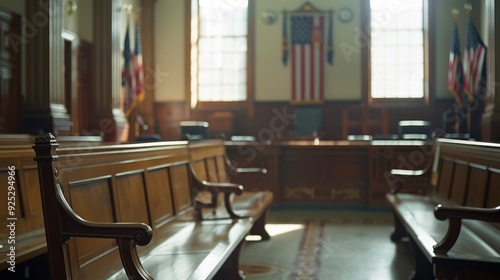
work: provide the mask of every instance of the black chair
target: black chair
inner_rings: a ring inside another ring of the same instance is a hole
[[[432,139],[432,129],[430,121],[418,120],[403,120],[398,123],[398,133],[399,139],[408,140],[425,140]]]
[[[320,135],[321,133],[323,122],[323,113],[321,107],[313,106],[302,106],[294,108],[294,124],[293,129],[294,135],[299,136],[308,136],[313,137],[313,135]]]
[[[209,123],[204,121],[181,121],[179,124],[180,132],[180,136],[181,140],[187,140],[194,141],[199,140],[208,139],[208,131]]]

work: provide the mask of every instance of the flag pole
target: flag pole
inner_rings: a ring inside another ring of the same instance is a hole
[[[466,109],[467,111],[467,131],[470,136],[471,134],[471,113],[470,109],[472,105],[473,100],[472,95],[474,93],[467,94],[468,98],[467,97],[468,103],[468,105]],[[471,2],[464,4],[464,9],[465,7],[467,17],[471,20],[472,6]]]
[[[455,115],[455,122],[454,127],[455,125],[455,131],[457,134],[460,133],[460,112],[456,112]],[[451,10],[451,14],[452,14],[454,19],[454,23],[458,26],[458,16],[460,12],[460,10],[456,8],[452,8]],[[457,110],[463,110],[462,100],[458,100],[458,104],[460,108],[460,109]],[[458,33],[458,30],[457,31]]]

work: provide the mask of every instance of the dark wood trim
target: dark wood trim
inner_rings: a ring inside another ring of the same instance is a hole
[[[361,87],[362,93],[362,99],[361,104],[368,105],[372,103],[371,96],[370,84],[371,78],[371,69],[370,64],[371,58],[371,54],[369,46],[361,49],[361,67],[362,83]],[[361,26],[361,30],[365,32],[368,42],[371,42],[370,21],[371,21],[370,8],[370,0],[363,0],[360,4]]]
[[[496,22],[498,22],[500,18],[500,5],[495,5],[495,0],[487,0],[485,7],[486,16],[488,19],[487,27],[488,37],[488,42],[486,42],[488,46],[487,61],[487,73],[488,82],[487,93],[488,95],[485,106],[485,111],[482,117],[481,123],[482,135],[482,140],[485,141],[500,142],[500,130],[494,128],[500,127],[500,96],[496,94],[496,89],[498,85],[495,81],[500,81],[500,71],[496,71],[496,66],[500,65],[500,55],[496,55],[496,49],[499,44],[498,40],[500,39],[500,28],[496,28]]]
[[[436,85],[435,65],[438,61],[436,51],[436,40],[430,38],[436,38],[436,26],[437,22],[436,17],[436,12],[437,2],[433,1],[423,0],[423,12],[424,20],[423,18],[424,30],[424,99],[424,105],[432,104],[435,100],[436,92],[436,87],[430,85]]]
[[[102,1],[94,0],[93,4],[94,26],[93,59],[93,68],[94,72],[93,81],[93,89],[91,92],[93,104],[91,106],[92,110],[91,115],[90,125],[96,133],[103,134],[105,142],[120,142],[127,141],[128,135],[126,130],[128,122],[122,109],[120,103],[121,81],[120,47],[121,43],[118,35],[122,24],[122,14],[118,12],[121,8],[122,1],[116,0]]]
[[[69,135],[72,123],[65,106],[64,89],[64,76],[63,72],[64,48],[63,40],[61,36],[63,28],[63,2],[55,0],[26,1],[26,19],[36,27],[32,38],[26,42],[26,49],[25,80],[30,82],[26,84],[25,98],[20,131],[29,133],[52,132],[57,135]]]
[[[0,133],[14,133],[18,132],[18,127],[20,116],[22,96],[21,93],[21,83],[22,77],[21,56],[23,45],[21,41],[16,44],[11,42],[16,40],[11,38],[20,38],[22,33],[21,26],[21,16],[6,10],[0,9],[0,42],[5,42],[12,41],[8,44],[4,43],[0,45]]]
[[[64,72],[65,77],[64,82],[65,105],[73,121],[73,125],[71,129],[71,135],[77,134],[81,129],[79,126],[78,115],[79,117],[78,98],[78,49],[80,44],[80,40],[77,34],[74,33],[67,30],[63,30],[62,35],[64,42],[64,53],[65,51],[64,63],[65,67]]]
[[[255,9],[255,1],[248,1],[248,23],[247,46],[247,99],[246,103],[247,113],[248,118],[253,119],[255,112],[254,104],[255,98],[255,83],[254,79],[255,63],[255,50],[254,45],[255,37],[255,16],[256,18]]]
[[[140,127],[138,133],[139,135],[146,134],[154,134],[155,132],[156,123],[154,113],[155,80],[155,76],[154,41],[155,26],[154,25],[154,0],[141,0],[141,27],[140,25],[143,64],[144,86],[144,91],[145,93],[143,102],[139,104],[137,111],[142,117],[147,125],[147,127]],[[135,125],[130,127],[132,131],[136,134]],[[133,123],[137,122],[134,118]],[[129,122],[132,123],[132,122],[129,118]],[[135,138],[129,138],[131,140]]]
[[[293,119],[288,117],[294,115],[294,107],[287,101],[256,101],[254,104],[256,113],[252,119],[243,111],[230,111],[233,115],[234,128],[233,135],[250,135],[257,136],[277,126],[284,129],[279,134],[274,133],[273,138],[292,136],[293,127]],[[454,104],[454,99],[437,99],[434,103],[427,106],[382,106],[388,114],[386,124],[381,123],[381,127],[387,127],[388,134],[396,134],[398,121],[405,119],[425,119],[431,121],[433,128],[437,131],[444,129],[442,115],[447,110]],[[342,114],[347,108],[360,107],[359,114],[363,113],[363,107],[368,117],[381,108],[374,105],[369,107],[361,106],[360,100],[340,100],[338,101],[327,101],[320,105],[323,111],[323,132],[322,139],[332,139],[337,140],[344,139],[342,133],[343,129]],[[155,102],[155,114],[158,125],[158,133],[166,140],[179,139],[179,132],[178,121],[189,120],[183,118],[186,102],[181,101],[177,102]],[[199,110],[192,112],[190,120],[201,121],[209,121],[213,111],[207,110]],[[383,132],[371,131],[370,133],[378,134]]]
[[[192,30],[191,27],[192,7],[199,0],[189,0],[185,2],[185,28],[186,32],[185,39],[185,74],[184,72],[185,80],[185,88],[186,90],[184,94],[185,98],[185,103],[184,118],[190,119],[191,105],[191,95],[192,91],[191,84],[191,50],[192,46],[191,45],[191,34]]]

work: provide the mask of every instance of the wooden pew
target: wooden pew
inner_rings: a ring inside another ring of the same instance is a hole
[[[199,215],[205,217],[214,218],[227,217],[228,215],[233,218],[250,217],[255,221],[251,231],[251,235],[259,235],[264,241],[271,238],[265,228],[267,215],[273,201],[273,193],[269,191],[246,191],[238,196],[229,196],[229,193],[221,194],[206,191],[212,186],[227,187],[239,187],[241,185],[229,182],[230,174],[235,175],[245,173],[250,173],[265,174],[268,170],[261,168],[237,168],[232,165],[230,159],[227,157],[226,150],[223,140],[219,139],[210,139],[212,140],[194,141],[190,141],[188,146],[190,157],[190,167],[192,178],[193,186],[197,191],[196,202],[200,210]],[[217,203],[224,201],[224,207]]]
[[[394,241],[407,237],[414,248],[416,263],[413,279],[498,279],[500,269],[500,145],[496,144],[456,140],[438,139],[435,144],[434,161],[432,167],[424,170],[391,170],[392,179],[402,183],[406,178],[425,175],[428,171],[433,173],[427,194],[423,195],[404,193],[404,189],[395,188],[386,197],[395,216],[395,230],[390,239]]]
[[[34,142],[35,136],[24,134],[0,134],[0,181],[2,185],[0,189],[0,197],[6,200],[1,204],[6,206],[0,209],[0,227],[5,230],[10,222],[7,218],[15,218],[16,226],[12,234],[15,234],[15,263],[17,265],[46,253],[46,245],[39,185],[36,163],[33,159],[35,154],[31,147]],[[64,136],[58,138],[58,142],[65,147],[71,147],[76,154],[102,144],[102,138],[97,136]],[[9,263],[12,256],[9,241],[11,231],[1,231],[0,242],[3,246],[0,249],[0,272],[12,267]],[[14,197],[15,210],[13,216],[9,215],[7,204],[8,197]],[[12,181],[13,192],[9,194],[8,182]],[[9,181],[9,172],[15,175]],[[16,169],[10,171],[9,166]],[[17,271],[19,274],[24,273]]]
[[[58,144],[51,135],[37,137],[35,147],[39,176],[50,266],[53,279],[103,279],[109,277],[113,279],[226,279],[241,279],[238,258],[243,243],[253,224],[252,218],[205,220],[199,220],[192,199],[189,174],[189,156],[185,142],[162,142],[95,147],[90,151],[79,153],[67,148],[57,148]],[[227,193],[241,193],[241,188],[209,186],[208,191]]]

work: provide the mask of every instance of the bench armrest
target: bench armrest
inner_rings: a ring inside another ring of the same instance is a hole
[[[460,232],[462,221],[462,219],[467,219],[494,222],[500,222],[500,206],[493,208],[464,207],[456,206],[444,206],[440,204],[435,207],[434,214],[437,219],[442,220],[449,219],[449,224],[447,232],[443,239],[434,246],[434,252],[439,253],[447,253],[453,246],[456,242]]]
[[[59,203],[61,223],[61,235],[65,243],[72,237],[103,238],[116,239],[118,243],[121,261],[128,277],[132,279],[153,279],[147,271],[143,267],[138,256],[136,248],[136,244],[143,246],[147,245],[152,240],[152,230],[150,226],[144,223],[126,223],[124,222],[118,223],[92,222],[85,220],[75,213],[64,197],[61,187],[58,183],[56,186],[56,197]]]
[[[243,192],[244,188],[242,185],[233,183],[225,182],[213,182],[203,181],[199,180],[191,166],[191,175],[193,187],[195,190],[202,191],[209,191],[211,194],[211,203],[205,203],[198,201],[194,198],[195,206],[197,210],[197,214],[200,219],[202,218],[201,208],[213,208],[217,207],[217,201],[219,192],[224,194],[224,204],[227,211],[231,218],[242,218],[233,211],[230,198],[232,194],[241,195]]]
[[[400,169],[392,169],[390,170],[388,175],[386,178],[390,188],[390,192],[391,194],[395,194],[399,193],[403,185],[402,183],[404,182],[405,178],[410,177],[417,177],[425,175],[428,172],[429,168],[425,168],[425,169],[414,170]],[[388,177],[389,175],[390,177],[389,179]]]
[[[56,187],[57,198],[62,211],[60,211],[61,217],[63,221],[61,225],[63,238],[67,241],[71,237],[109,238],[116,239],[126,239],[131,240],[142,246],[146,245],[152,240],[152,230],[149,225],[142,223],[116,223],[92,222],[85,220],[75,213],[63,197],[61,188],[58,184]]]
[[[201,181],[200,183],[203,189],[212,192],[218,192],[229,193],[229,194],[233,193],[237,195],[243,194],[242,193],[245,188],[241,185],[233,183],[225,182],[216,183],[212,182],[205,181]]]

